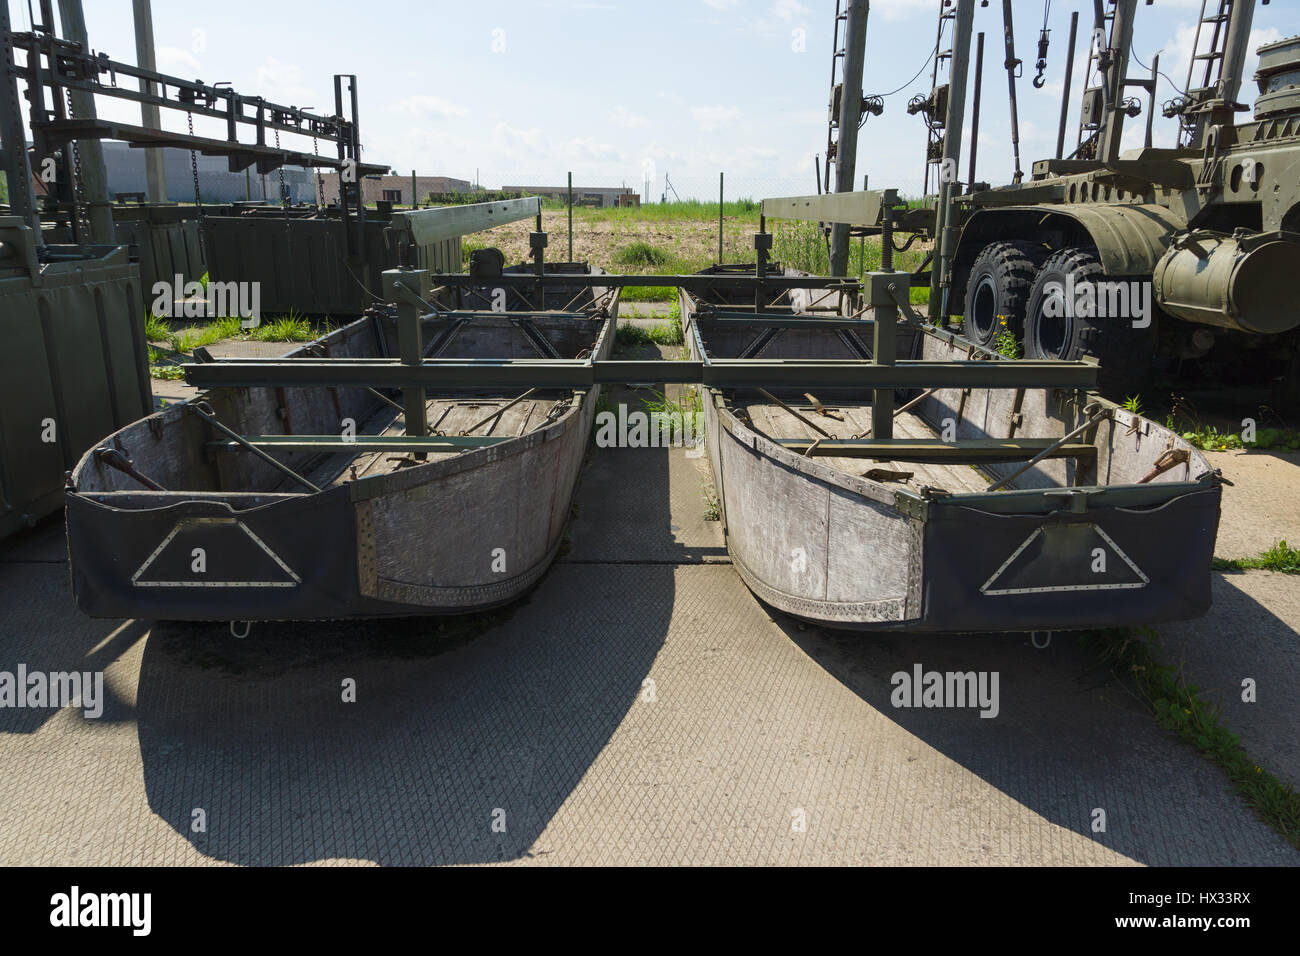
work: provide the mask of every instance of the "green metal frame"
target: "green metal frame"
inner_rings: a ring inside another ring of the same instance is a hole
[[[1031,387],[1094,388],[1098,367],[1089,363],[1034,360],[1016,362],[903,360],[891,366],[863,360],[718,359],[673,361],[653,360],[446,359],[411,363],[393,359],[237,359],[183,365],[188,383],[200,387],[363,387],[412,389],[523,388],[587,389],[596,384],[631,384],[644,383],[699,384],[716,388],[763,386],[800,387],[856,387],[883,390],[937,387],[978,387],[1001,388]]]
[[[761,277],[743,273],[667,275],[558,274],[544,275],[544,282],[548,285],[617,287],[674,286],[694,291],[705,291],[719,286],[730,287],[753,285],[772,290],[807,288],[861,291],[863,284],[856,279],[826,277],[765,274]],[[430,275],[433,286],[491,288],[495,287],[536,286],[539,279],[538,275],[525,273],[507,273],[488,277],[457,273]]]
[[[257,448],[297,451],[342,452],[394,451],[405,452],[417,451],[430,452],[458,451],[485,447],[510,440],[514,436],[444,436],[438,435],[426,437],[401,435],[363,436],[348,439],[340,435],[291,435],[267,435],[241,436],[243,442],[225,441],[210,442],[208,446],[228,450],[236,450],[243,444]]]
[[[949,441],[929,439],[798,439],[773,439],[777,444],[793,452],[810,456],[877,459],[883,461],[901,461],[923,463],[963,464],[1016,462],[1032,458],[1050,449],[1045,458],[1095,458],[1097,451],[1095,445],[1078,443],[1060,445],[1055,439],[960,439]]]

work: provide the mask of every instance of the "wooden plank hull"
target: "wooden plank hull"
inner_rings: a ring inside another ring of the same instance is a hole
[[[708,452],[720,501],[729,553],[741,577],[760,600],[791,615],[824,625],[869,630],[957,631],[1032,631],[1117,626],[1192,618],[1205,613],[1210,603],[1210,569],[1222,491],[1203,455],[1168,430],[1120,410],[1097,428],[1093,455],[1046,460],[991,494],[985,487],[1022,463],[920,464],[803,455],[776,439],[803,439],[803,449],[820,437],[805,421],[842,440],[870,425],[870,393],[830,392],[816,396],[837,418],[823,416],[803,397],[788,393],[777,404],[746,390],[709,390],[703,403]],[[941,389],[895,418],[896,434],[920,438],[923,430],[960,439],[1061,438],[1087,418],[1071,397],[1049,389]],[[684,293],[681,302],[687,341],[693,351],[722,359],[754,346],[756,331],[709,325],[699,303]],[[848,358],[849,348],[834,330],[782,330],[758,353],[765,358]],[[900,329],[900,356],[938,360],[970,358],[970,343],[934,329]],[[1187,454],[1184,462],[1142,483],[1168,450]],[[914,389],[897,394],[898,407],[921,393]]]
[[[98,446],[117,448],[164,491],[152,491],[88,453],[77,466],[67,498],[67,522],[74,591],[79,607],[90,616],[196,620],[290,620],[472,612],[508,603],[529,589],[544,573],[560,547],[599,392],[545,392],[511,406],[515,396],[477,392],[430,395],[430,426],[452,436],[489,417],[476,433],[501,436],[497,444],[418,457],[381,450],[358,454],[275,448],[273,456],[323,489],[313,494],[220,436],[184,406],[171,406],[108,437]],[[204,393],[218,419],[242,435],[336,435],[350,418],[359,436],[401,433],[401,416],[372,394],[357,388],[300,389],[231,388]],[[430,322],[426,342],[448,333],[443,356],[522,357],[536,352],[507,314],[483,314],[453,330]],[[600,358],[612,351],[617,295],[597,314],[554,313],[532,318],[530,327],[570,358],[587,349]],[[353,358],[392,355],[396,347],[395,327],[365,317],[292,354]]]

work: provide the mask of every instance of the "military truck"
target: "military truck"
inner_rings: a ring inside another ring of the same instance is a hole
[[[1085,89],[1079,148],[1071,158],[1036,161],[1031,176],[1019,184],[952,195],[939,231],[940,301],[932,303],[931,316],[963,315],[966,336],[986,345],[1010,331],[1022,342],[1025,357],[1075,359],[1091,354],[1101,360],[1103,390],[1124,394],[1141,386],[1157,359],[1173,362],[1228,352],[1257,380],[1281,377],[1288,404],[1300,397],[1300,298],[1295,289],[1300,277],[1300,36],[1261,46],[1253,118],[1238,123],[1235,114],[1248,108],[1237,103],[1254,6],[1250,0],[1222,0],[1201,22],[1209,48],[1193,57],[1186,94],[1165,104],[1164,114],[1180,122],[1179,146],[1159,149],[1148,146],[1120,153],[1123,120],[1142,108],[1125,86],[1153,89],[1155,80],[1128,80],[1126,74],[1136,0],[1119,0],[1098,25],[1096,59],[1101,85]]]

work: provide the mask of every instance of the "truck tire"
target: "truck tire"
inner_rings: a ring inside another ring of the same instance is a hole
[[[1084,284],[1111,281],[1134,281],[1130,279],[1108,279],[1096,254],[1087,249],[1065,248],[1051,255],[1041,266],[1028,299],[1025,316],[1024,354],[1026,358],[1074,361],[1086,355],[1097,358],[1101,367],[1098,378],[1099,389],[1109,397],[1122,399],[1135,394],[1150,377],[1155,344],[1154,321],[1145,328],[1134,328],[1130,316],[1075,315],[1075,309],[1063,307],[1064,300],[1055,290],[1078,289]],[[1057,306],[1049,310],[1048,303],[1055,296]],[[1147,298],[1154,316],[1155,304]],[[1151,295],[1149,280],[1146,294]]]
[[[995,348],[998,336],[1005,331],[1012,331],[1018,338],[1022,330],[1026,306],[1041,256],[1039,249],[1033,243],[1022,241],[998,241],[985,246],[971,266],[964,305],[964,336],[985,348]]]

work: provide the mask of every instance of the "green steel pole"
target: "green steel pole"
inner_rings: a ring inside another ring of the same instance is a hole
[[[718,257],[717,261],[720,265],[723,260],[723,221],[724,199],[724,173],[720,171],[719,182],[719,225],[718,248]]]
[[[568,262],[574,261],[573,256],[573,235],[572,231],[573,227],[573,203],[572,174],[570,170],[568,174],[567,200],[568,204]]]

